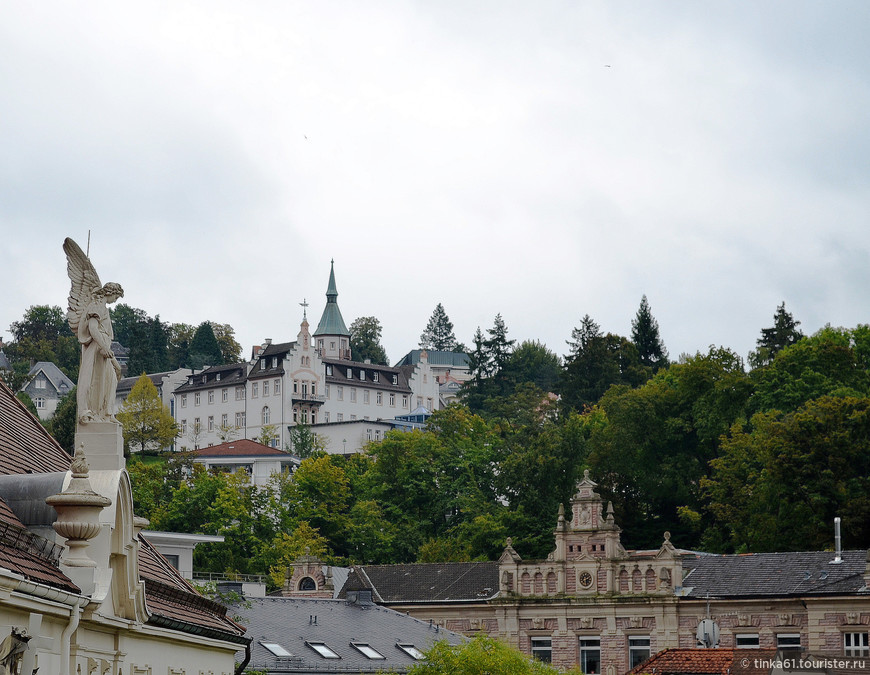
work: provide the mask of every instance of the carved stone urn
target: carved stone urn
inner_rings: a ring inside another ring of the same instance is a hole
[[[111,504],[111,500],[93,491],[88,479],[89,469],[82,447],[80,445],[71,464],[72,478],[67,489],[46,499],[46,503],[53,507],[58,512],[58,518],[53,524],[54,530],[65,539],[68,550],[62,559],[63,564],[72,567],[96,567],[96,563],[87,556],[86,549],[89,541],[98,535],[100,531],[99,515],[103,508]]]

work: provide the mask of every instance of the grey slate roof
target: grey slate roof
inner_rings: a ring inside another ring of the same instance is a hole
[[[462,636],[392,610],[369,603],[353,603],[346,600],[267,597],[246,599],[245,604],[235,608],[247,630],[247,636],[252,639],[250,661],[247,668],[265,670],[271,673],[347,673],[406,672],[416,661],[398,647],[396,643],[411,644],[423,652],[440,639],[456,645],[463,640]],[[313,641],[323,642],[341,658],[325,659],[306,643]],[[353,642],[368,644],[385,658],[369,659],[353,646]],[[263,646],[263,642],[279,644],[293,656],[278,658]]]
[[[867,550],[843,551],[841,564],[830,564],[835,557],[833,552],[796,552],[731,555],[700,555],[684,558],[682,567],[689,572],[682,581],[684,597],[764,597],[773,597],[870,593],[864,582],[868,554]]]
[[[203,390],[218,387],[226,387],[243,384],[246,380],[247,361],[242,363],[212,366],[194,375],[188,377],[188,381],[176,388],[175,393],[184,393],[190,391]]]
[[[499,591],[498,577],[499,563],[494,562],[430,563],[360,566],[352,569],[339,597],[345,597],[348,591],[371,588],[376,601],[388,603],[470,602],[483,602],[497,596]]]
[[[52,385],[55,390],[63,395],[71,390],[76,384],[62,372],[56,364],[46,361],[39,361],[30,370],[28,374],[28,380],[31,380],[41,371]]]

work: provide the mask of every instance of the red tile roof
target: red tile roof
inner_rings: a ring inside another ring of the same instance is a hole
[[[668,675],[672,674],[713,675],[727,675],[733,672],[738,672],[742,675],[758,675],[770,672],[770,668],[755,667],[758,661],[771,660],[775,655],[775,650],[720,648],[707,649],[699,648],[676,648],[663,650],[629,671],[629,675]]]
[[[241,439],[199,449],[193,451],[194,456],[201,457],[242,456],[289,456],[289,454],[279,449],[267,446],[252,440],[246,439]]]
[[[187,632],[199,632],[221,638],[242,642],[245,629],[226,615],[226,607],[202,596],[198,592],[153,546],[144,536],[140,536],[140,545],[139,565],[140,577],[145,583],[146,603],[152,616],[149,622],[174,627]]]
[[[33,473],[44,473],[68,470],[71,458],[39,422],[15,396],[6,384],[0,381],[0,474],[5,475]]]

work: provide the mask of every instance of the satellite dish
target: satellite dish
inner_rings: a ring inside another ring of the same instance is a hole
[[[699,624],[696,633],[697,642],[707,648],[711,648],[716,647],[719,643],[720,630],[717,624],[711,619],[703,619]]]

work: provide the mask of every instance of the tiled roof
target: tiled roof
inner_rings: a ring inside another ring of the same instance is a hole
[[[727,675],[732,672],[750,675],[768,674],[771,668],[757,668],[753,665],[760,660],[771,661],[775,655],[775,650],[719,648],[710,649],[690,648],[676,648],[663,650],[629,671],[629,675],[660,675],[681,674],[704,675]]]
[[[347,602],[343,600],[266,597],[246,599],[245,605],[236,608],[248,629],[247,635],[252,638],[250,669],[267,669],[271,672],[316,674],[342,672],[352,673],[405,672],[417,662],[397,644],[409,644],[424,652],[436,641],[445,640],[453,645],[462,642],[462,636],[387,608],[371,604]],[[306,643],[323,642],[340,658],[324,659]],[[367,644],[384,658],[369,659],[351,643]],[[291,656],[277,657],[262,644],[274,643],[284,648]]]
[[[226,607],[201,596],[153,546],[144,537],[140,536],[139,570],[141,579],[145,582],[146,603],[149,611],[152,615],[148,622],[164,625],[184,631],[208,635],[241,643],[245,629],[227,616]]]
[[[193,456],[202,458],[209,457],[240,456],[250,456],[254,457],[263,456],[283,456],[290,457],[290,454],[279,449],[267,446],[258,442],[247,439],[241,439],[199,449],[193,451]]]
[[[831,564],[835,556],[833,552],[804,552],[762,553],[738,555],[695,555],[683,559],[684,570],[689,570],[682,582],[685,597],[756,597],[852,594],[867,591],[864,581],[868,554],[867,550],[843,551],[841,564]]]
[[[344,598],[348,590],[372,589],[378,601],[387,603],[418,602],[482,602],[498,596],[498,562],[433,563],[359,566],[352,570],[339,596]]]
[[[62,548],[28,531],[1,497],[0,499],[0,567],[4,568],[21,575],[31,581],[74,593],[79,593],[80,589],[64,574],[58,569],[57,562]]]
[[[0,380],[0,475],[55,472],[68,470],[71,458],[38,421],[14,395],[8,387]]]

